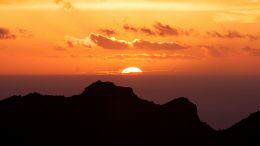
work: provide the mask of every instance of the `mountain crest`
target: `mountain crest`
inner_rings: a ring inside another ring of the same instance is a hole
[[[183,97],[175,99],[165,104],[160,105],[147,101],[136,96],[131,88],[118,86],[110,82],[97,81],[86,88],[82,94],[65,98],[64,96],[42,95],[38,93],[32,93],[25,96],[14,96],[4,100],[0,101],[0,112],[1,116],[0,125],[0,130],[1,140],[0,145],[15,145],[19,146],[28,145],[58,145],[62,146],[81,145],[113,145],[117,146],[122,145],[126,146],[147,145],[182,145],[184,146],[197,145],[205,146],[210,145],[214,146],[219,145],[253,145],[253,143],[260,144],[258,139],[260,128],[259,124],[260,120],[260,112],[253,114],[225,131],[217,132],[208,125],[200,120],[197,113],[196,105],[187,99]]]
[[[90,96],[96,96],[113,95],[121,95],[130,96],[134,95],[133,89],[129,87],[125,87],[117,86],[113,83],[111,82],[102,82],[101,80],[97,80],[99,81],[93,83],[89,86],[85,88],[85,89],[81,95]]]
[[[116,85],[114,83],[110,82],[103,82],[100,80],[97,81],[93,83],[87,87],[86,87],[84,92],[82,93],[85,93],[94,89],[99,89],[97,88],[102,89],[100,88],[104,89],[106,88],[109,89],[107,88],[113,89],[111,88],[116,88]]]

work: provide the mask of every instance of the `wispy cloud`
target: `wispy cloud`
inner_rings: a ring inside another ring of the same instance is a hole
[[[260,36],[259,35],[245,34],[242,33],[237,31],[231,30],[229,30],[225,32],[209,31],[207,32],[207,36],[218,38],[231,39],[248,39],[252,41],[257,40],[259,40],[260,38]]]
[[[105,49],[118,50],[138,49],[143,50],[166,50],[175,51],[180,50],[187,49],[187,47],[182,45],[175,42],[153,42],[146,40],[138,39],[132,40],[134,41],[121,40],[114,37],[111,37],[93,33],[92,32],[89,36],[83,39],[79,39],[74,37],[67,36],[66,39],[67,44],[71,47],[75,46],[76,45],[81,45],[85,46],[89,48],[94,45],[98,46]]]
[[[16,37],[16,35],[10,31],[10,30],[6,28],[1,28],[0,26],[0,40],[3,39],[15,39]]]
[[[98,34],[91,33],[89,36],[89,39],[98,46],[106,49],[111,49],[120,50],[129,49],[131,45],[131,42],[130,42],[123,40],[116,39],[115,37],[109,37]]]
[[[128,24],[125,24],[123,27],[123,29],[127,31],[138,32],[139,28],[132,26]]]
[[[53,0],[54,2],[55,3],[61,5],[64,9],[69,10],[73,10],[74,8],[73,4],[70,2],[66,0]]]
[[[252,56],[260,56],[260,49],[253,48],[249,46],[245,46],[247,47],[242,48],[242,52],[243,51],[249,55]]]
[[[54,50],[59,51],[66,51],[66,48],[61,46],[54,46]]]
[[[123,27],[124,30],[127,31],[131,32],[144,34],[154,36],[177,36],[184,35],[188,36],[192,34],[195,31],[192,29],[183,29],[174,27],[167,24],[159,23],[161,22],[156,22],[153,26],[152,28],[142,27],[137,27],[132,25],[126,24]]]
[[[154,27],[157,31],[159,35],[163,36],[168,35],[178,35],[181,33],[175,28],[171,27],[171,26],[166,24],[166,25],[163,24],[159,22],[157,22],[154,26]]]
[[[99,29],[99,33],[100,32],[105,35],[110,36],[117,34],[116,30],[112,29]]]
[[[69,36],[65,36],[65,40],[68,46],[70,47],[79,46],[83,46],[89,48],[91,48],[91,43],[89,38],[81,39]]]
[[[137,39],[132,42],[133,47],[139,49],[139,48],[141,49],[145,49],[150,50],[148,49],[155,50],[171,50],[173,51],[186,49],[188,48],[175,42],[153,42],[145,40],[139,40]]]
[[[230,48],[225,46],[219,45],[200,45],[196,47],[202,48],[205,51],[207,55],[218,58],[221,57],[226,57],[232,54],[234,55],[236,52],[233,48],[233,50]]]
[[[189,55],[176,53],[172,54],[161,53],[159,54],[143,53],[139,53],[141,54],[113,54],[109,56],[105,57],[108,59],[160,59],[158,60],[163,59],[197,59],[199,58]]]
[[[130,32],[143,34],[148,35],[156,35],[156,32],[155,34],[154,30],[151,29],[146,27],[136,27],[128,24],[124,24],[126,25],[123,25],[123,29],[126,31]]]
[[[179,44],[175,42],[153,42],[146,40],[136,39],[132,41],[120,40],[113,37],[108,37],[101,35],[92,33],[89,37],[95,44],[103,48],[110,49],[134,49],[153,50],[170,50],[174,51],[179,50],[186,49],[186,47]]]

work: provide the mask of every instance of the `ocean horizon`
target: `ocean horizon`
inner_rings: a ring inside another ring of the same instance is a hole
[[[227,128],[246,117],[251,113],[259,110],[260,104],[260,94],[259,90],[260,84],[260,76],[235,75],[237,76],[220,75],[198,76],[192,75],[137,75],[127,76],[117,75],[0,75],[0,100],[15,95],[25,95],[29,93],[36,92],[46,95],[61,95],[68,96],[80,94],[84,89],[86,87],[97,80],[110,81],[120,86],[125,86],[133,88],[134,92],[141,98],[160,104],[163,104],[173,99],[180,97],[186,97],[196,104],[198,109],[198,113],[201,119],[216,129],[222,129]]]

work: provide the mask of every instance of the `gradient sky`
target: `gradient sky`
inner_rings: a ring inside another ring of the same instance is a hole
[[[140,68],[147,74],[212,74],[231,75],[235,74],[260,75],[259,65],[260,61],[260,0],[254,0],[133,0],[37,0],[0,0],[0,70],[0,74],[115,74],[119,74],[121,70],[129,66],[136,66]]]

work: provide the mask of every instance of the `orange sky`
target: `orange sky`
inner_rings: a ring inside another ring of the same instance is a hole
[[[260,61],[260,0],[231,0],[227,1],[211,0],[127,0],[58,0],[40,0],[36,2],[28,0],[0,0],[0,67],[0,74],[117,74],[123,69],[129,66],[138,66],[147,74],[251,74],[260,75],[259,65]]]

